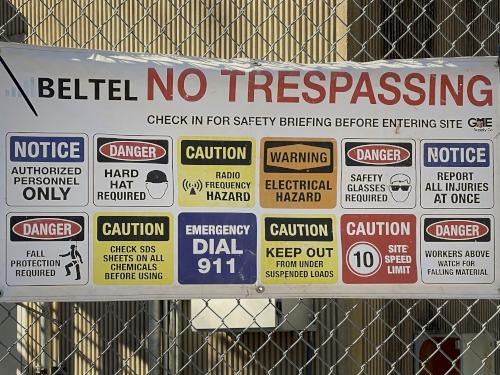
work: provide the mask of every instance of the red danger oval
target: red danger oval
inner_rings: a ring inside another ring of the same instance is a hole
[[[114,141],[106,143],[99,148],[99,152],[106,157],[117,160],[126,161],[148,161],[160,159],[165,156],[167,151],[161,146],[149,142],[137,141],[130,141],[125,140],[121,141]]]
[[[388,144],[367,144],[354,147],[347,152],[348,157],[357,162],[370,165],[390,165],[402,162],[410,158],[411,154],[407,149],[399,146]]]
[[[437,222],[430,225],[426,228],[426,232],[433,237],[441,239],[454,241],[475,239],[485,236],[489,231],[488,226],[480,222],[469,220],[445,220]]]
[[[43,240],[52,240],[68,238],[79,234],[82,230],[82,226],[74,221],[60,218],[37,218],[35,219],[28,219],[15,224],[12,228],[12,231],[16,234],[25,238]]]

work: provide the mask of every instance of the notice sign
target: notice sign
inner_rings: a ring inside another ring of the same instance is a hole
[[[423,208],[492,208],[494,203],[493,184],[493,147],[491,141],[422,141],[422,150],[421,189],[421,203]]]
[[[87,216],[83,214],[43,214],[9,214],[7,218],[8,228],[6,269],[8,285],[43,285],[47,286],[68,285],[85,285],[88,281],[88,261]]]
[[[343,153],[342,188],[342,206],[346,208],[414,208],[416,203],[415,181],[416,183],[415,154],[414,140],[402,142],[371,140],[344,140],[342,146]]]
[[[262,138],[261,143],[260,196],[261,206],[269,208],[333,208],[336,204],[336,142],[332,139],[268,138]]]
[[[95,136],[94,141],[95,152],[94,167],[94,203],[99,206],[172,206],[173,199],[172,139],[168,137],[129,137]]]
[[[236,139],[232,138],[194,137],[196,138],[180,138],[178,150],[178,166],[179,202],[181,206],[215,207],[253,207],[255,202],[255,141],[250,138]]]
[[[400,284],[413,283],[417,282],[416,249],[416,219],[414,215],[400,214],[348,214],[341,217],[341,234],[343,258],[343,281],[348,284]]]
[[[255,214],[246,213],[180,213],[179,220],[178,280],[182,284],[252,284],[256,282],[257,274],[257,226]]]
[[[172,220],[170,214],[154,213],[98,213],[94,220],[94,250],[93,259],[94,283],[101,285],[158,285],[171,284],[173,280],[173,261]]]
[[[335,217],[328,215],[311,215],[289,216],[274,215],[262,217],[262,235],[263,239],[261,254],[261,281],[265,284],[333,284],[338,282],[338,254],[335,224]]]
[[[421,245],[421,257],[422,281],[426,283],[450,283],[459,284],[482,283],[493,283],[495,279],[495,267],[494,227],[493,218],[488,216],[447,216],[442,215],[438,216],[423,216],[421,223],[422,238]]]
[[[7,204],[14,206],[82,206],[88,203],[88,177],[87,136],[83,134],[75,134],[9,133],[7,137]]]

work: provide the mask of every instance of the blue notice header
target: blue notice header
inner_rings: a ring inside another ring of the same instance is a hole
[[[14,162],[83,162],[85,152],[84,137],[67,137],[45,136],[12,136],[10,139],[10,146],[9,150],[10,160]]]
[[[180,213],[179,218],[178,229],[179,233],[178,268],[178,279],[180,284],[252,284],[256,282],[256,250],[257,240],[256,219],[255,215],[248,213]]]
[[[423,153],[425,167],[490,167],[490,143],[425,143]]]

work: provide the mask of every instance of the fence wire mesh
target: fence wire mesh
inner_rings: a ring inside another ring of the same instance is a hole
[[[498,300],[398,300],[332,299],[268,300],[253,301],[237,300],[223,302],[214,300],[133,302],[0,304],[0,374],[57,374],[62,375],[107,374],[312,374],[424,374],[500,374],[500,304]],[[349,60],[358,61],[391,58],[417,58],[449,56],[494,55],[500,40],[500,1],[494,0],[158,0],[0,0],[0,39],[31,44],[228,58],[240,57],[304,63],[324,63]]]

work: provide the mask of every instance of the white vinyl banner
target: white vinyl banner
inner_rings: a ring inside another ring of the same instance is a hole
[[[0,301],[74,301],[124,299],[287,297],[500,297],[500,257],[496,255],[496,225],[500,225],[498,186],[499,108],[499,70],[496,57],[453,58],[303,65],[244,60],[225,60],[39,47],[0,43],[0,148],[4,162],[0,163],[0,260]]]

